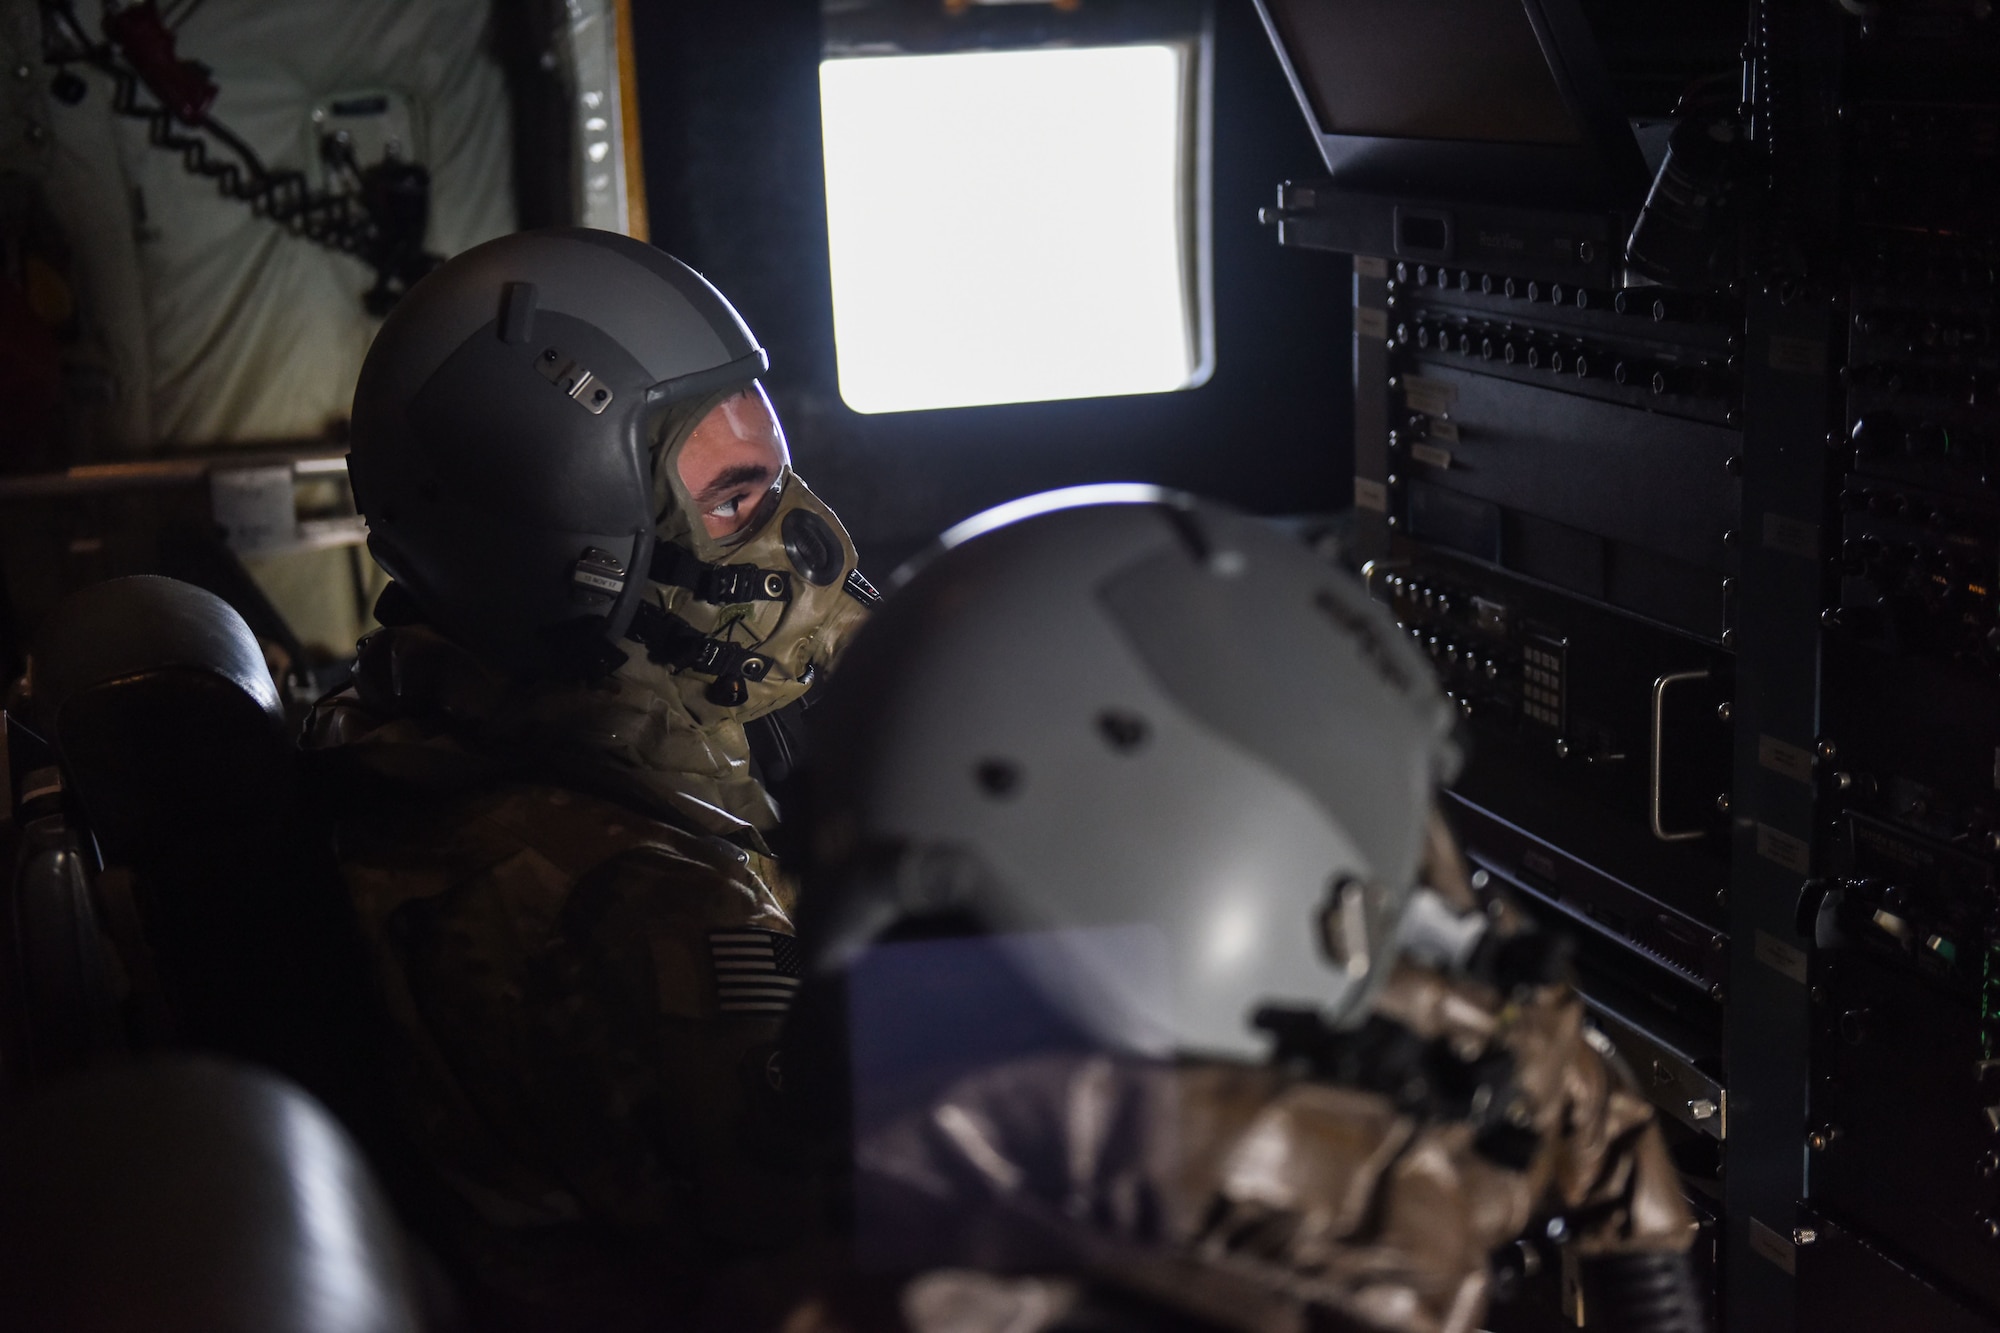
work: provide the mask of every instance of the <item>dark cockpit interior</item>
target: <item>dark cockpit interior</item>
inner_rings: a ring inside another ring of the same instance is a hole
[[[26,1329],[1447,1331],[2000,1329],[2000,24],[1988,0],[469,0],[1,0],[0,8],[0,1324]]]

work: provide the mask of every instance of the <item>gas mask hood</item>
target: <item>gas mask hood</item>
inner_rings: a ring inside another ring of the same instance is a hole
[[[639,649],[614,674],[664,689],[663,673],[698,723],[746,723],[800,699],[832,661],[878,595],[857,572],[854,543],[833,513],[791,469],[783,435],[760,384],[707,394],[670,414],[660,426],[653,464],[655,539],[645,591],[626,636]]]

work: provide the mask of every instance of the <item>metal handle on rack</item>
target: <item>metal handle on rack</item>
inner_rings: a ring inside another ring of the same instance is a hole
[[[1666,674],[1656,679],[1652,688],[1651,715],[1651,751],[1649,797],[1649,821],[1651,834],[1658,840],[1671,842],[1695,840],[1705,836],[1706,830],[1698,828],[1690,831],[1669,832],[1662,825],[1663,750],[1664,742],[1664,704],[1668,689],[1675,684],[1707,679],[1710,673],[1705,670]]]

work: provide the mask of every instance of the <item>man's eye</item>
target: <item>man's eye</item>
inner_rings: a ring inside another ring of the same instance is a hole
[[[735,496],[709,510],[708,514],[713,517],[724,518],[733,518],[738,515],[742,498],[741,496]]]

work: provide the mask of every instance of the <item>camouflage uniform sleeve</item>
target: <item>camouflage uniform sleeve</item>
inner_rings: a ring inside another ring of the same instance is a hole
[[[858,1196],[883,1230],[862,1242],[921,1264],[990,1263],[1084,1271],[1235,1328],[1311,1308],[1398,1333],[1471,1333],[1491,1294],[1490,1252],[1552,1214],[1564,1217],[1580,1256],[1685,1250],[1693,1227],[1648,1105],[1589,1039],[1575,994],[1559,986],[1506,1001],[1485,989],[1405,966],[1384,992],[1381,1012],[1414,1036],[1483,1068],[1511,1071],[1467,1116],[1413,1112],[1386,1094],[1250,1066],[1047,1056],[973,1076],[923,1113],[860,1145]]]
[[[777,1031],[796,978],[790,929],[769,886],[734,862],[695,864],[657,847],[626,852],[584,878],[566,903],[542,957],[532,963],[543,1049],[573,1063],[566,1076],[545,1081],[536,1095],[548,1098],[543,1133],[565,1151],[565,1175],[589,1212],[615,1220],[626,1213],[631,1180],[665,1178],[672,1194],[686,1199],[703,1234],[739,1245],[768,1244],[798,1210],[762,1108],[774,1080]],[[614,1153],[603,1152],[606,1132],[631,1140]],[[657,1190],[641,1209],[662,1206]]]
[[[1608,1043],[1583,1024],[1583,1003],[1569,987],[1551,987],[1525,1001],[1509,1035],[1548,1137],[1547,1188],[1542,1210],[1563,1217],[1578,1257],[1650,1251],[1686,1251],[1694,1241],[1695,1227],[1652,1108]]]
[[[777,897],[740,850],[633,818],[616,808],[563,792],[512,793],[454,827],[429,876],[405,862],[371,880],[367,866],[350,867],[349,880],[373,928],[390,1008],[410,1066],[397,1081],[425,1155],[488,1227],[504,1230],[580,1222],[748,1245],[783,1241],[783,1220],[805,1216],[761,1114],[762,1088],[789,989],[791,925]]]

